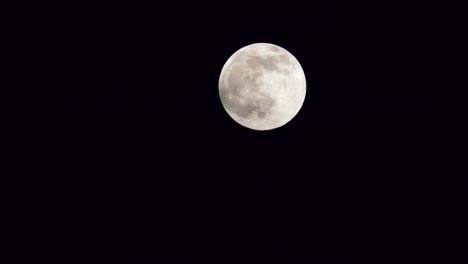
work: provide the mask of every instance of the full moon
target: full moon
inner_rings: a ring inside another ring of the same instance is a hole
[[[306,81],[304,72],[299,62],[293,55],[283,48],[269,43],[256,43],[241,48],[232,55],[223,66],[219,80],[219,94],[223,107],[231,118],[242,126],[258,131],[270,130],[281,127],[293,119],[301,108],[305,99],[306,89]]]

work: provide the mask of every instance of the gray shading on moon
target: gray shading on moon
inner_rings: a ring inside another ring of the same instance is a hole
[[[219,93],[222,105],[231,118],[241,125],[254,130],[270,130],[283,126],[296,116],[303,104],[306,92],[306,82],[304,73],[301,66],[295,57],[286,50],[276,45],[265,43],[256,43],[244,47],[235,52],[226,62],[221,72],[219,80]]]

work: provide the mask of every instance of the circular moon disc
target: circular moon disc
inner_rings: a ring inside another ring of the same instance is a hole
[[[232,119],[242,126],[255,130],[270,130],[283,126],[296,116],[303,104],[306,92],[306,80],[302,67],[294,56],[282,47],[267,43],[256,43],[244,47],[235,52],[227,61],[222,69],[219,80],[219,94],[223,107]]]

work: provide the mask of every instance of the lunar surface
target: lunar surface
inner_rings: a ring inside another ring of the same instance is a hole
[[[235,52],[227,61],[222,69],[219,80],[219,94],[223,107],[232,119],[242,126],[255,130],[271,130],[283,126],[294,118],[301,108],[305,99],[306,89],[306,79],[301,65],[293,55],[283,48],[269,43],[256,43],[244,47]]]

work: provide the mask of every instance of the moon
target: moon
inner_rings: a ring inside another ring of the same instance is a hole
[[[304,102],[306,93],[306,81],[304,72],[298,60],[284,48],[270,43],[254,43],[238,50],[227,60],[222,69],[219,79],[219,94],[223,107],[230,117],[239,124],[250,129],[261,131],[276,129],[284,125],[293,119],[300,110]]]

